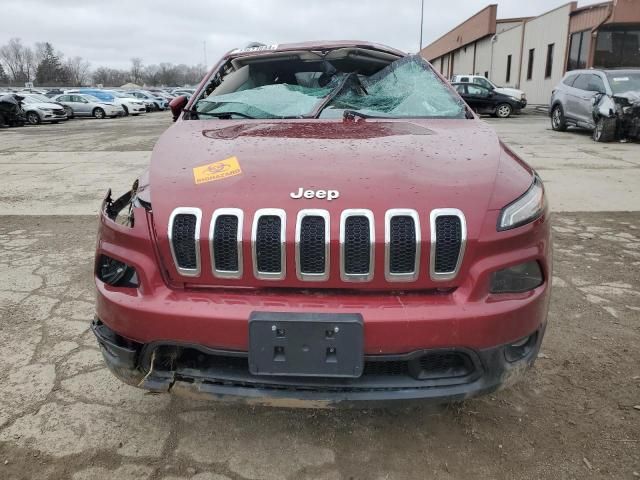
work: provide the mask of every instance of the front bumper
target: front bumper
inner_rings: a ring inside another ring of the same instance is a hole
[[[200,345],[188,345],[163,342],[140,344],[118,335],[97,319],[91,324],[108,367],[119,379],[126,383],[156,392],[173,392],[180,395],[227,402],[237,402],[255,405],[308,408],[367,407],[385,406],[398,401],[428,403],[440,403],[463,400],[508,386],[518,380],[535,361],[544,333],[544,325],[529,336],[527,344],[519,348],[517,358],[512,358],[513,346],[505,345],[479,350],[456,348],[418,351],[402,355],[369,355],[365,357],[365,371],[361,377],[353,379],[299,377],[255,376],[248,372],[246,352],[214,350]],[[447,363],[442,359],[456,356],[467,359],[462,364]],[[423,358],[431,358],[430,367],[420,367]],[[416,373],[415,365],[423,369]]]

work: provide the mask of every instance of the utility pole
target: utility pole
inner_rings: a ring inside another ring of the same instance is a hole
[[[420,25],[420,32],[419,39],[420,37],[419,44],[419,51],[423,50],[422,49],[423,41],[423,31],[424,11],[424,0],[421,0],[421,4]]]

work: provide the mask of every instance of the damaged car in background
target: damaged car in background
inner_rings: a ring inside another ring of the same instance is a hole
[[[517,381],[535,361],[545,332],[552,279],[550,224],[544,187],[536,172],[500,141],[495,132],[475,115],[455,91],[423,58],[368,42],[338,41],[252,46],[227,53],[190,98],[178,97],[170,103],[176,122],[157,140],[148,169],[122,197],[106,196],[101,209],[95,261],[96,310],[92,327],[107,366],[122,381],[150,390],[244,403],[316,408],[386,403],[392,401],[448,402],[487,393]]]
[[[640,69],[614,70],[590,70],[575,70],[568,72],[552,93],[549,112],[553,130],[565,131],[569,125],[593,130],[593,139],[598,142],[607,142],[615,140],[624,141],[633,139],[640,140]]]

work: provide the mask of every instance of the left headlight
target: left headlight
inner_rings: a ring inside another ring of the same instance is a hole
[[[531,222],[541,216],[545,208],[545,201],[544,188],[540,178],[536,175],[530,188],[520,197],[510,204],[503,208],[498,219],[497,230],[502,231],[518,227]]]

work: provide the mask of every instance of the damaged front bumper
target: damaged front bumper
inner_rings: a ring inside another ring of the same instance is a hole
[[[595,122],[600,118],[610,119],[611,121],[615,121],[615,138],[619,140],[622,139],[640,139],[640,99],[635,96],[617,96],[601,95],[594,99],[593,117]]]
[[[186,396],[220,401],[272,406],[312,408],[383,406],[400,401],[414,401],[423,403],[443,403],[462,400],[491,392],[514,383],[533,363],[538,353],[544,333],[544,325],[518,343],[477,350],[458,348],[424,350],[398,355],[366,355],[364,372],[359,378],[332,378],[259,376],[249,373],[247,352],[217,350],[198,345],[157,342],[141,344],[119,336],[97,318],[92,324],[92,330],[96,336],[108,368],[123,382],[155,392],[172,392]]]

